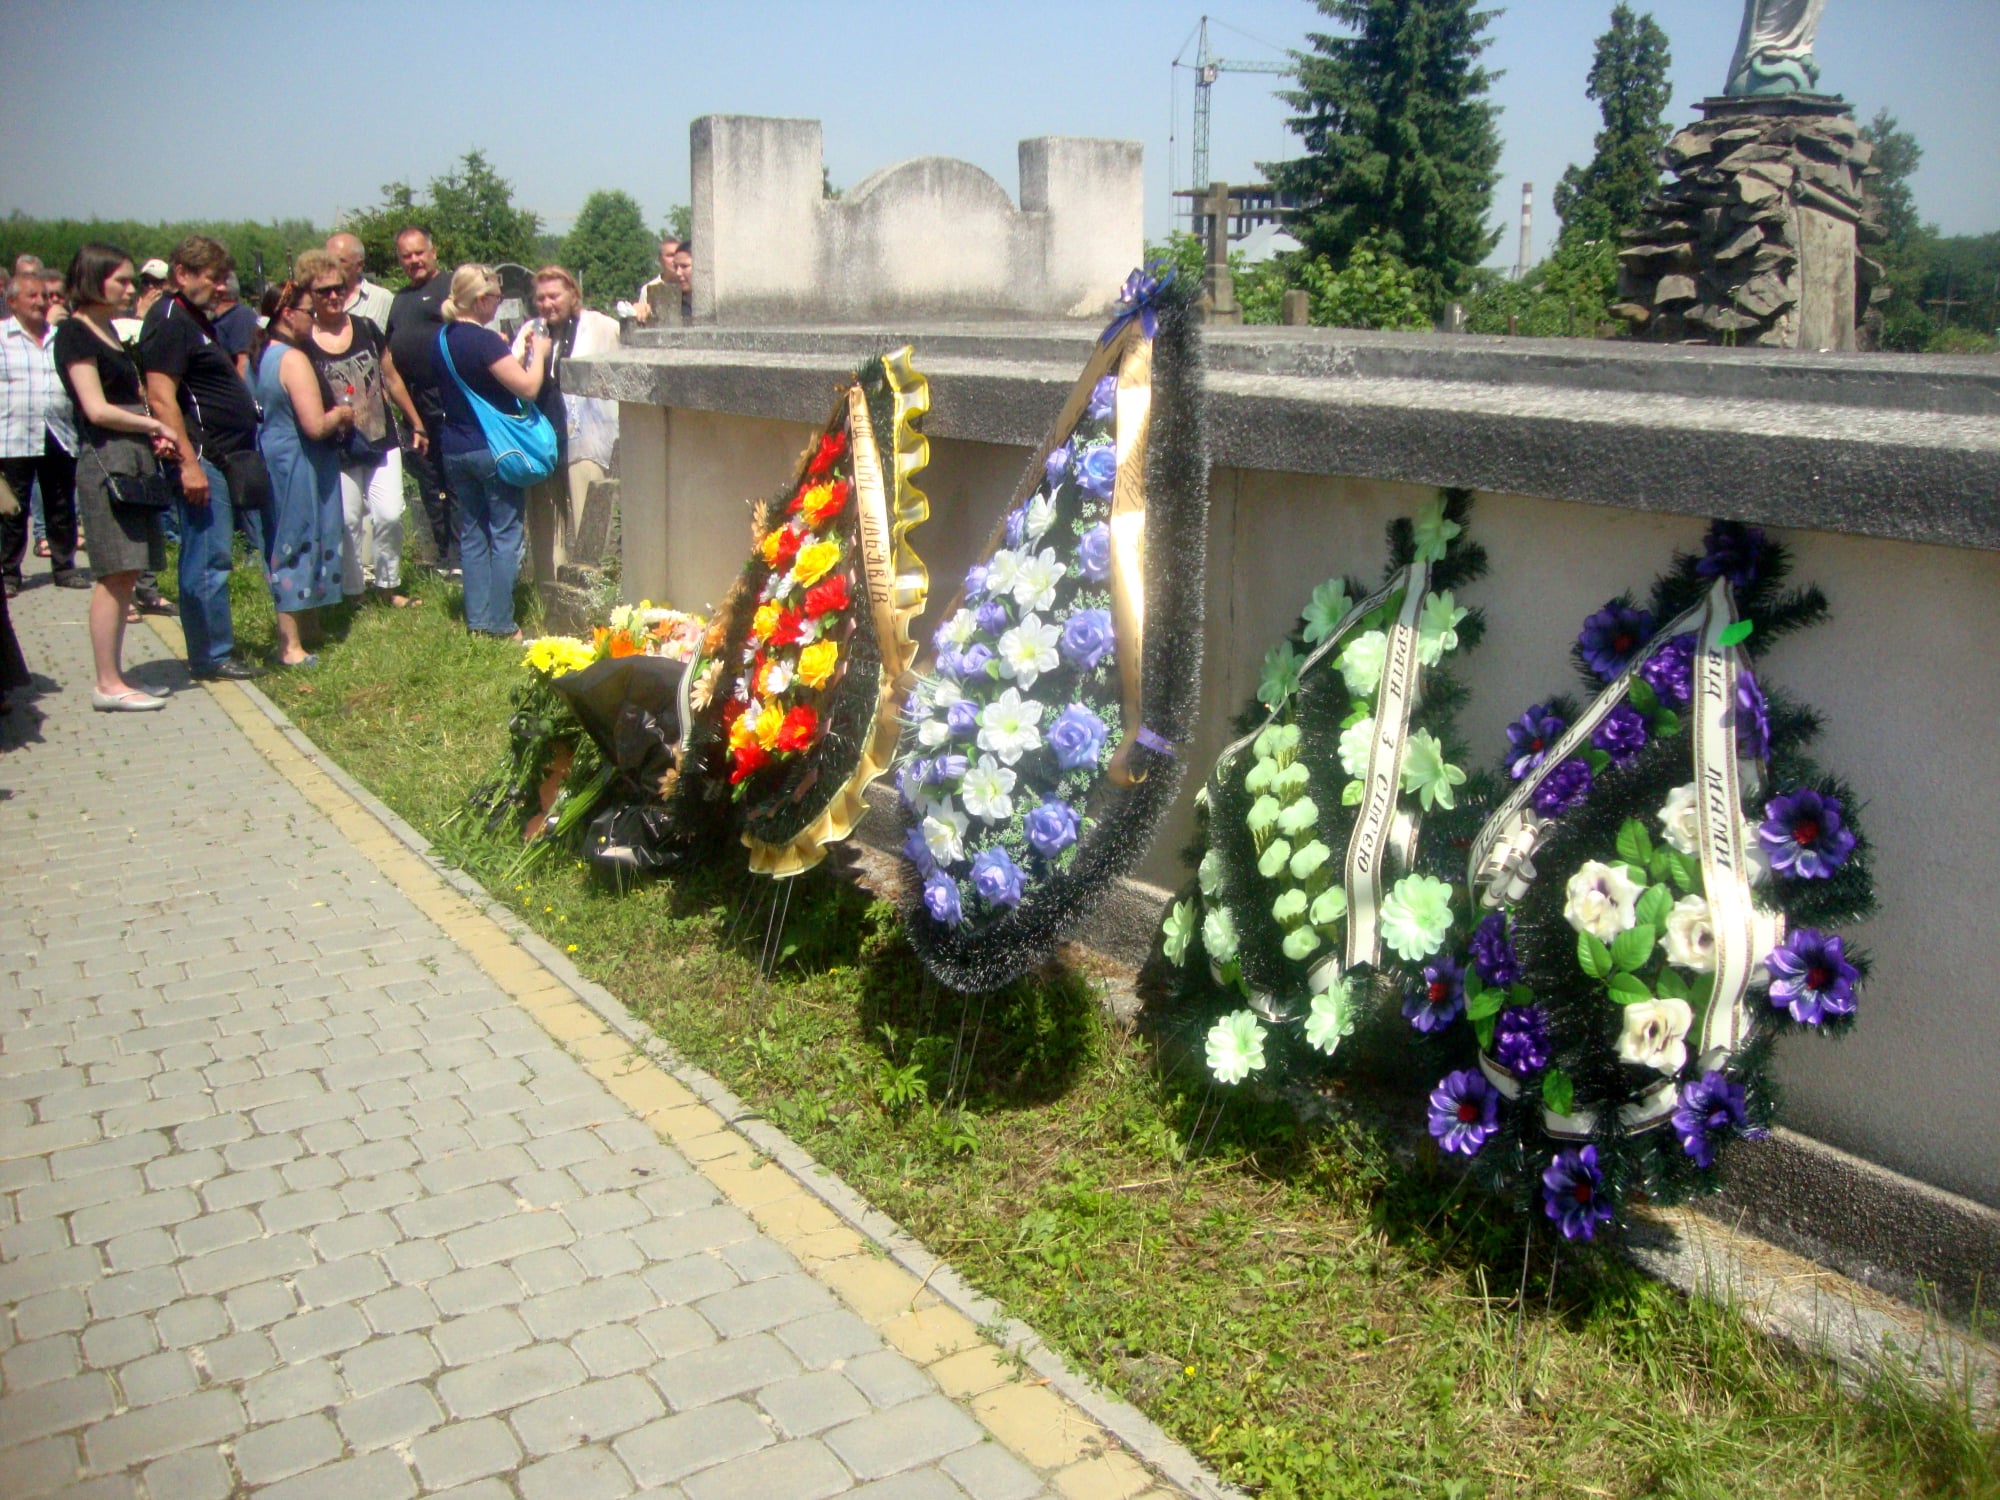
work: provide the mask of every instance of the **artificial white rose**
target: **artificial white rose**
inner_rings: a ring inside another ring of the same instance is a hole
[[[1703,896],[1690,894],[1679,899],[1668,913],[1662,943],[1669,963],[1694,972],[1703,973],[1713,972],[1716,966],[1715,935],[1708,905]]]
[[[1342,651],[1336,662],[1351,695],[1364,697],[1374,694],[1379,685],[1386,659],[1388,636],[1378,629],[1359,636]]]
[[[1376,727],[1375,719],[1371,716],[1351,726],[1342,732],[1339,743],[1339,761],[1344,772],[1350,777],[1359,778],[1366,774]]]
[[[1296,962],[1303,961],[1320,945],[1319,935],[1309,926],[1300,926],[1288,932],[1281,946],[1286,957]]]
[[[1261,796],[1270,791],[1280,768],[1274,759],[1260,758],[1254,762],[1244,781],[1245,790],[1254,796]]]
[[[926,719],[917,726],[917,736],[920,746],[926,749],[934,749],[949,742],[952,738],[952,731],[947,721],[942,719]],[[767,677],[767,684],[775,691],[782,691],[774,684],[770,683]]]
[[[1273,919],[1287,928],[1296,924],[1304,918],[1308,903],[1307,894],[1302,890],[1295,887],[1285,890],[1274,902],[1272,908]]]
[[[1673,789],[1656,815],[1661,827],[1663,840],[1682,855],[1694,855],[1697,850],[1698,833],[1696,787],[1691,783]]]
[[[1281,811],[1278,822],[1279,830],[1289,838],[1296,838],[1311,831],[1318,816],[1317,806],[1310,797],[1301,796]],[[1305,769],[1301,766],[1296,769]]]
[[[1259,872],[1265,879],[1277,879],[1284,870],[1292,855],[1292,848],[1286,839],[1278,838],[1265,848],[1259,860]]]
[[[1620,934],[1636,925],[1635,904],[1645,888],[1631,879],[1622,866],[1611,866],[1595,860],[1585,863],[1568,881],[1563,915],[1574,930],[1589,933],[1608,944]]]
[[[1617,1047],[1619,1059],[1670,1075],[1677,1074],[1688,1060],[1685,1039],[1692,1024],[1692,1010],[1686,1001],[1675,998],[1661,998],[1625,1006],[1623,1012],[1623,1026]]]

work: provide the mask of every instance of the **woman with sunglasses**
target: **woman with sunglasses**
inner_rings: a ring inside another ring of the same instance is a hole
[[[345,538],[339,480],[340,454],[354,428],[354,409],[325,403],[318,377],[305,351],[314,323],[308,282],[296,276],[264,295],[265,343],[253,356],[251,388],[265,414],[258,442],[272,481],[273,515],[266,568],[277,614],[278,666],[290,668],[313,667],[319,661],[302,639],[301,616],[340,600]]]
[[[346,280],[337,260],[325,251],[306,251],[295,263],[296,278],[311,291],[314,327],[303,349],[320,378],[322,398],[327,405],[351,408],[355,427],[340,458],[340,486],[346,538],[343,560],[343,592],[350,600],[364,596],[363,522],[373,525],[372,579],[376,598],[400,609],[416,602],[399,591],[405,505],[400,451],[387,406],[393,400],[417,435],[425,431],[412,400],[394,366],[385,362],[386,337],[375,322],[346,310]]]

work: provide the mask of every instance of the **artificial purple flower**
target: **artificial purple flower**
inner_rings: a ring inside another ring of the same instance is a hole
[[[1593,779],[1589,763],[1577,758],[1571,758],[1561,763],[1548,773],[1532,795],[1531,801],[1535,811],[1545,817],[1556,817],[1579,805],[1587,799],[1592,789]]]
[[[1591,742],[1594,747],[1608,754],[1614,765],[1623,766],[1630,763],[1646,746],[1648,739],[1647,720],[1627,703],[1617,704],[1592,733]]]
[[[1428,1128],[1442,1151],[1474,1156],[1497,1129],[1498,1093],[1477,1068],[1448,1073],[1430,1094]]]
[[[1538,1005],[1502,1009],[1496,1021],[1494,1043],[1494,1058],[1510,1072],[1519,1077],[1527,1077],[1542,1070],[1548,1064],[1550,1049],[1547,1018]]]
[[[1832,1017],[1853,1014],[1855,1007],[1855,986],[1860,976],[1856,967],[1845,959],[1842,937],[1805,927],[1792,931],[1765,961],[1771,974],[1770,1001],[1774,1008],[1785,1009],[1799,1024],[1819,1026]]]
[[[1059,650],[1063,660],[1081,672],[1093,671],[1099,663],[1114,647],[1115,638],[1111,616],[1106,609],[1087,609],[1071,615],[1065,624],[1059,642]]]
[[[1045,477],[1048,493],[1053,496],[1068,473],[1071,457],[1070,446],[1066,443],[1051,450],[1045,459]]]
[[[1611,1221],[1615,1213],[1610,1200],[1603,1190],[1603,1178],[1594,1144],[1579,1149],[1559,1152],[1542,1175],[1545,1215],[1555,1221],[1566,1241],[1591,1241],[1598,1227]]]
[[[1022,873],[1003,847],[994,845],[980,852],[973,861],[971,876],[976,892],[992,906],[1016,907],[1022,898],[1023,884]]]
[[[977,733],[980,704],[969,698],[959,698],[946,709],[946,722],[953,736],[957,738],[971,738]]]
[[[1723,576],[1738,590],[1747,588],[1761,577],[1768,550],[1763,530],[1758,527],[1717,520],[1711,523],[1704,539],[1704,554],[1696,563],[1696,571],[1700,576],[1712,579]]]
[[[1671,638],[1656,650],[1639,668],[1639,677],[1651,688],[1662,705],[1674,709],[1684,708],[1692,699],[1693,658],[1696,647],[1696,636],[1691,632],[1684,632]]]
[[[1094,421],[1105,421],[1114,413],[1117,385],[1116,375],[1106,374],[1094,385],[1084,413],[1086,419]]]
[[[921,804],[922,790],[929,768],[928,759],[913,758],[903,762],[896,771],[896,779],[899,796],[904,805],[914,811]]]
[[[971,568],[966,575],[964,586],[965,597],[969,601],[975,601],[983,598],[987,591],[988,568],[982,564]]]
[[[1094,584],[1101,584],[1109,578],[1111,563],[1111,541],[1108,526],[1100,522],[1082,535],[1078,545],[1079,572],[1083,581]]]
[[[976,642],[957,655],[958,674],[962,679],[984,675],[987,664],[994,659],[994,651],[985,644]]]
[[[1517,982],[1521,976],[1521,968],[1511,940],[1505,915],[1495,911],[1482,920],[1471,936],[1470,945],[1473,968],[1488,986],[1504,988]]]
[[[1567,728],[1567,724],[1543,705],[1532,705],[1518,720],[1505,727],[1508,740],[1509,774],[1513,780],[1523,779],[1543,764],[1551,747]]]
[[[1856,844],[1856,835],[1843,825],[1841,801],[1809,787],[1778,796],[1766,804],[1765,817],[1757,832],[1759,841],[1768,853],[1773,871],[1797,879],[1826,879],[1846,863]]]
[[[1086,449],[1076,470],[1079,485],[1090,495],[1102,501],[1111,498],[1116,479],[1117,461],[1114,446],[1108,443]]]
[[[907,831],[903,847],[904,856],[927,878],[936,869],[936,862],[924,838],[920,827],[912,827]]]
[[[923,895],[925,908],[933,920],[948,926],[958,926],[962,918],[961,899],[957,882],[941,871],[933,871],[925,880]]]
[[[1754,758],[1763,758],[1769,752],[1769,726],[1767,702],[1753,673],[1744,670],[1738,674],[1736,689],[1735,723],[1738,754]]]
[[[949,783],[955,783],[963,778],[969,769],[968,757],[961,753],[944,753],[927,763],[925,777],[927,784],[939,785]]]
[[[1747,1120],[1744,1087],[1732,1082],[1721,1072],[1712,1070],[1684,1088],[1670,1120],[1687,1155],[1702,1169],[1711,1168],[1719,1136],[1729,1131],[1742,1129]]]
[[[1021,546],[1025,533],[1026,515],[1025,508],[1017,508],[1008,515],[1005,525],[1006,548],[1017,551]]]
[[[1654,623],[1651,613],[1613,600],[1586,619],[1576,643],[1588,668],[1603,681],[1608,682],[1617,677],[1652,636]]]
[[[1097,768],[1109,729],[1096,714],[1082,704],[1072,703],[1063,709],[1045,732],[1045,742],[1055,755],[1059,768],[1066,771]]]
[[[1031,847],[1045,858],[1051,859],[1076,842],[1081,821],[1076,811],[1060,799],[1050,797],[1028,812],[1023,822],[1024,833]]]
[[[1464,1005],[1463,969],[1453,960],[1441,955],[1424,967],[1422,981],[1407,990],[1402,1012],[1418,1031],[1428,1034],[1440,1030],[1458,1016]]]
[[[975,624],[979,630],[990,637],[996,638],[1007,630],[1012,622],[1005,605],[996,600],[989,600],[979,606],[975,612]]]

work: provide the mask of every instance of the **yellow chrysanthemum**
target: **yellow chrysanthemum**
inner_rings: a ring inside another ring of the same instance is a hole
[[[596,659],[592,645],[569,637],[544,637],[528,642],[525,651],[525,666],[539,673],[553,678],[588,667]]]
[[[758,640],[768,639],[776,627],[780,612],[780,606],[774,601],[761,605],[754,614],[752,624],[752,637]]]
[[[840,559],[840,548],[837,542],[826,540],[801,548],[794,563],[794,574],[800,584],[807,586],[814,584],[836,565]]]
[[[764,707],[757,717],[755,732],[758,743],[767,751],[773,749],[784,718],[783,709],[773,703]]]
[[[797,677],[808,686],[816,689],[824,685],[834,670],[839,656],[838,646],[832,641],[820,641],[805,647],[798,658]]]
[[[729,744],[732,751],[739,751],[754,741],[756,737],[755,715],[746,711],[731,724],[729,734]]]

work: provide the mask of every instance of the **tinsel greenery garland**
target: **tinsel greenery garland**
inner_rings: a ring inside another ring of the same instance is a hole
[[[1757,529],[1716,522],[1700,556],[1679,556],[1642,610],[1629,595],[1610,601],[1586,622],[1574,656],[1590,697],[1537,703],[1508,728],[1507,781],[1534,790],[1521,817],[1531,842],[1468,873],[1485,905],[1477,928],[1459,931],[1443,1022],[1413,1037],[1433,1087],[1427,1109],[1430,1134],[1491,1190],[1577,1241],[1594,1238],[1635,1194],[1666,1205],[1721,1186],[1727,1138],[1761,1134],[1779,1106],[1767,1072],[1773,1042],[1784,1029],[1846,1030],[1868,962],[1831,929],[1866,915],[1874,899],[1853,790],[1806,755],[1820,722],[1811,710],[1764,686],[1748,666],[1781,637],[1823,618],[1827,604],[1817,588],[1783,590],[1788,558]],[[1746,992],[1733,1021],[1713,993],[1726,957],[1718,931],[1730,892],[1747,893]],[[1707,688],[1723,729],[1698,760],[1694,725],[1708,684],[1734,680],[1733,696]],[[1735,881],[1713,855],[1734,837],[1745,852]],[[1711,623],[1707,637],[1672,623],[1699,609]],[[1735,802],[1723,793],[1731,770],[1742,778]],[[1563,738],[1582,710],[1593,728]],[[1702,1049],[1722,1029],[1727,1044]]]
[[[1031,461],[1009,513],[937,634],[930,670],[907,704],[910,725],[896,775],[905,817],[905,930],[927,972],[962,993],[992,991],[1042,963],[1142,855],[1179,785],[1181,748],[1192,734],[1199,696],[1206,550],[1207,472],[1194,289],[1134,272],[1120,307],[1051,434]]]
[[[1257,697],[1236,720],[1237,739],[1218,759],[1198,802],[1200,825],[1188,855],[1198,875],[1167,912],[1161,942],[1171,968],[1168,1027],[1203,1055],[1217,1081],[1318,1077],[1357,1030],[1377,1029],[1425,985],[1423,964],[1445,944],[1463,853],[1491,790],[1488,779],[1461,771],[1467,753],[1454,721],[1465,696],[1451,664],[1483,636],[1482,615],[1457,604],[1456,592],[1485,572],[1484,552],[1463,537],[1471,506],[1469,494],[1453,490],[1390,526],[1384,586],[1371,595],[1351,580],[1333,579],[1315,591],[1297,627],[1267,655]],[[1387,793],[1386,810],[1408,831],[1371,897],[1357,880],[1355,827],[1362,818],[1378,713],[1395,704],[1386,660],[1399,619],[1410,636],[1413,698],[1401,740],[1400,784]],[[1346,952],[1357,896],[1383,908],[1383,940],[1372,958]]]

